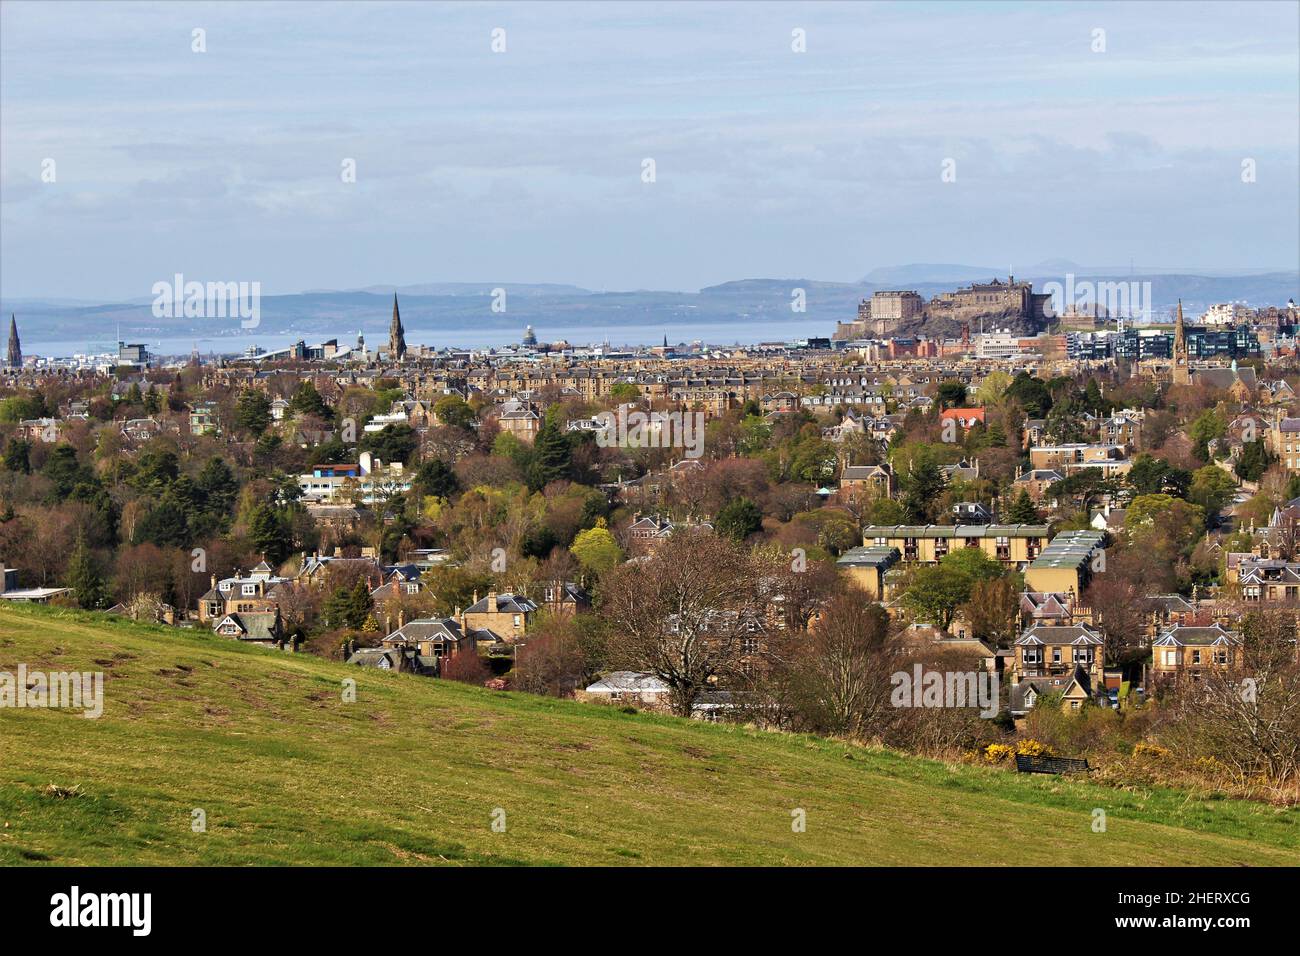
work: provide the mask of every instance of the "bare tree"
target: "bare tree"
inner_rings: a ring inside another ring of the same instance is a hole
[[[861,593],[847,592],[834,597],[793,660],[798,708],[809,730],[858,738],[877,736],[897,715],[891,704],[891,675],[897,668],[900,648],[891,634],[890,620],[881,605],[867,602]]]
[[[1283,784],[1300,776],[1300,668],[1296,654],[1296,618],[1294,610],[1254,611],[1242,621],[1243,644],[1240,664],[1228,668],[1212,666],[1202,680],[1179,687],[1166,733],[1171,743],[1188,756],[1209,757],[1228,767],[1241,779]]]
[[[719,680],[739,673],[745,642],[754,637],[753,622],[761,618],[760,592],[750,557],[743,549],[708,532],[682,529],[673,534],[645,561],[625,564],[611,571],[603,582],[601,608],[610,625],[609,654],[614,665],[653,673],[669,686],[673,713],[690,716],[701,693]]]

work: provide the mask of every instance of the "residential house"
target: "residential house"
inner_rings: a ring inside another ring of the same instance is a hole
[[[513,644],[524,638],[534,613],[538,610],[538,605],[523,595],[505,594],[490,591],[486,597],[479,599],[476,592],[473,604],[461,613],[460,622],[463,630],[474,633],[479,644]]]
[[[1198,680],[1214,672],[1224,672],[1241,667],[1243,660],[1243,642],[1238,635],[1217,623],[1209,626],[1195,626],[1173,625],[1165,629],[1152,644],[1153,658],[1152,669],[1153,677],[1158,681]]]
[[[1057,677],[1072,674],[1077,666],[1082,667],[1090,676],[1094,685],[1099,686],[1103,683],[1104,665],[1104,639],[1102,633],[1091,625],[1081,622],[1067,626],[1035,624],[1027,629],[1013,644],[1014,656],[1011,661],[1012,679],[1018,681],[1028,678]]]

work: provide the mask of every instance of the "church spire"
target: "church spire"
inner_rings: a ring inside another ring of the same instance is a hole
[[[7,359],[6,365],[10,368],[22,368],[22,353],[17,329],[15,316],[11,313],[11,324],[9,332]]]
[[[1173,347],[1173,380],[1175,384],[1190,384],[1190,371],[1188,365],[1186,337],[1181,299],[1178,298]]]
[[[389,338],[389,361],[402,361],[407,349],[404,337],[404,330],[400,318],[397,295],[395,292]]]

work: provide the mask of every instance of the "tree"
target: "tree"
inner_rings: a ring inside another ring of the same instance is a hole
[[[1242,447],[1242,451],[1234,465],[1234,471],[1237,476],[1244,481],[1258,482],[1274,459],[1267,449],[1263,438],[1244,443]],[[1287,494],[1288,500],[1296,496]]]
[[[475,648],[469,648],[444,657],[439,661],[439,675],[442,679],[455,681],[481,687],[492,676],[492,672]]]
[[[1148,613],[1144,587],[1128,566],[1141,557],[1122,552],[1117,558],[1112,558],[1107,573],[1093,576],[1082,598],[1081,604],[1092,609],[1095,623],[1099,625],[1104,635],[1104,658],[1108,665],[1118,666],[1132,659],[1142,646]]]
[[[984,376],[976,393],[978,403],[986,407],[1000,405],[1004,399],[1006,393],[1013,380],[1011,376],[1006,372],[995,370]]]
[[[1045,418],[1051,408],[1053,401],[1051,392],[1045,382],[1022,371],[1015,378],[1005,392],[1005,397],[1009,400],[1016,400],[1024,409],[1026,414],[1032,418]]]
[[[459,489],[459,482],[454,471],[440,459],[435,458],[423,462],[417,470],[413,485],[421,495],[450,499]]]
[[[976,548],[961,548],[948,554],[936,565],[926,566],[916,570],[902,598],[903,602],[918,618],[946,631],[950,627],[958,608],[967,603],[977,582],[994,580],[1002,575],[1001,565]]]
[[[762,528],[762,513],[758,506],[747,498],[741,497],[732,500],[725,505],[718,514],[714,524],[716,532],[737,542],[742,542]]]
[[[375,457],[384,462],[408,462],[418,447],[419,441],[414,429],[406,423],[387,424],[377,432],[368,432],[363,435],[360,445],[361,449],[371,451]]]
[[[195,481],[195,486],[201,494],[204,502],[204,510],[214,515],[227,516],[233,508],[239,489],[239,484],[228,464],[219,457],[211,457],[201,470]]]
[[[898,669],[899,653],[892,639],[889,616],[879,604],[865,602],[856,594],[840,594],[827,604],[822,616],[804,641],[800,641],[793,661],[795,706],[812,731],[861,739],[879,731],[879,725],[894,716],[890,700],[891,674]]]
[[[344,628],[359,630],[364,626],[373,608],[373,602],[367,582],[364,578],[359,577],[351,587],[337,587],[322,607],[322,615],[327,625],[333,629]]]
[[[743,548],[726,539],[701,531],[674,532],[645,562],[620,565],[604,577],[598,609],[609,623],[609,647],[612,665],[653,673],[669,686],[673,713],[690,717],[700,694],[716,680],[739,674],[745,642],[755,637],[753,622],[761,618],[763,607],[751,561]]]
[[[540,490],[550,483],[567,477],[570,473],[571,457],[569,442],[559,427],[558,423],[549,416],[540,429],[534,441],[533,454],[528,470],[530,490]]]
[[[1186,683],[1177,689],[1171,716],[1163,734],[1176,752],[1187,758],[1208,758],[1241,780],[1284,784],[1300,777],[1300,666],[1295,659],[1295,615],[1293,610],[1253,612],[1242,621],[1243,660],[1234,666],[1210,666],[1199,681]]]
[[[1194,453],[1200,461],[1209,462],[1211,455],[1208,445],[1225,436],[1227,429],[1227,423],[1222,415],[1215,409],[1206,409],[1189,425],[1187,432],[1194,445]]]
[[[1204,508],[1163,493],[1135,497],[1125,511],[1125,528],[1134,547],[1145,551],[1151,559],[1173,563],[1180,558],[1188,557],[1204,529]]]
[[[266,560],[274,566],[283,562],[293,550],[291,523],[282,511],[267,504],[260,504],[253,511],[250,522],[250,536],[257,550],[264,555]]]
[[[265,394],[257,390],[244,390],[237,401],[234,416],[235,426],[259,437],[270,425],[272,418],[270,408],[270,403]]]
[[[956,407],[964,407],[968,400],[968,393],[967,386],[960,381],[950,379],[942,381],[937,389],[936,398],[940,409],[944,409]]]
[[[1083,408],[1079,406],[1069,397],[1054,404],[1046,417],[1044,428],[1046,436],[1052,441],[1063,444],[1082,441],[1085,437],[1082,419]]]
[[[1018,494],[1004,516],[1005,522],[1011,524],[1039,524],[1042,520],[1042,515],[1035,506],[1026,489],[1021,488]]]
[[[569,549],[586,573],[600,576],[617,566],[623,560],[623,554],[613,536],[602,523],[598,526],[578,532]]]
[[[915,614],[918,620],[929,623],[942,630],[946,630],[951,624],[957,609],[969,599],[971,588],[971,581],[948,572],[936,565],[930,565],[916,570],[902,598],[904,605]]]
[[[83,539],[79,539],[69,561],[66,578],[67,584],[73,591],[74,600],[80,608],[90,610],[102,608],[107,604],[107,595],[102,576],[94,559]]]
[[[1230,474],[1213,464],[1198,469],[1193,473],[1187,494],[1187,500],[1202,507],[1206,513],[1207,522],[1213,522],[1224,507],[1232,500],[1237,490],[1237,483]]]
[[[1125,479],[1138,495],[1169,493],[1181,496],[1185,494],[1191,479],[1189,472],[1174,467],[1167,461],[1142,453],[1136,457]]]
[[[24,474],[29,474],[31,470],[30,459],[31,443],[25,439],[11,438],[8,442],[4,453],[3,464],[7,470]]]
[[[904,481],[905,494],[902,502],[910,519],[919,523],[928,523],[939,506],[939,499],[947,484],[946,477],[936,462],[925,456],[914,461]]]
[[[296,415],[308,415],[327,422],[333,420],[334,412],[319,393],[311,381],[303,381],[298,386],[289,402],[289,411]]]
[[[1010,579],[1001,577],[996,579],[979,580],[973,585],[969,599],[962,609],[965,619],[970,623],[974,637],[988,643],[995,648],[1010,647],[1012,642],[1019,634],[1020,596]]]
[[[434,413],[437,419],[446,426],[467,430],[471,430],[476,420],[475,412],[464,399],[456,395],[447,395],[438,399],[434,406]]]
[[[139,544],[147,542],[162,547],[183,547],[189,545],[190,537],[187,514],[173,496],[167,494],[137,525],[133,542]]]

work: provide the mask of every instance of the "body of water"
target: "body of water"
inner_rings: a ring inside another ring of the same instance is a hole
[[[573,326],[541,326],[533,329],[540,343],[563,341],[581,347],[609,342],[614,347],[629,345],[660,346],[666,334],[669,344],[699,342],[720,346],[801,340],[811,336],[829,337],[835,328],[793,318],[773,321],[706,323],[667,323],[659,325]],[[260,334],[254,331],[231,336],[144,338],[152,354],[167,356],[188,355],[196,348],[200,354],[238,355],[254,344],[267,352],[287,347],[301,339],[311,346],[335,337],[341,346],[355,344],[356,331]],[[438,348],[478,349],[518,344],[524,335],[523,329],[461,328],[426,330],[411,328],[404,332],[408,345],[422,344]],[[107,338],[79,341],[56,338],[24,338],[22,343],[24,354],[55,357],[116,352],[116,339]],[[366,333],[366,344],[371,350],[388,345],[386,332]],[[123,338],[131,342],[140,342],[142,338],[123,331]]]

